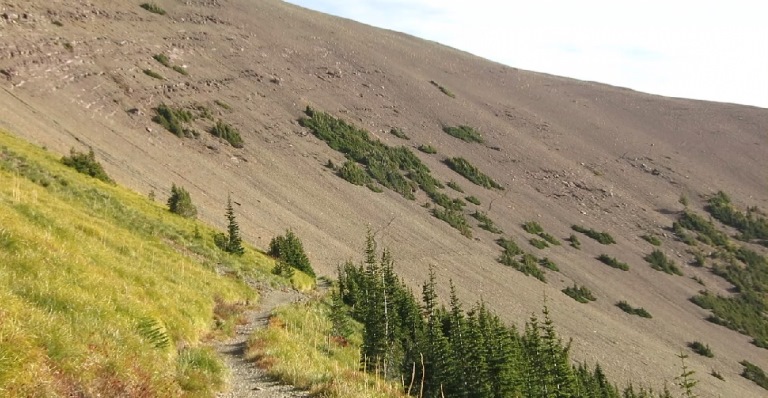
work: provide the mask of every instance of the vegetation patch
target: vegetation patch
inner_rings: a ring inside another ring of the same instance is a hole
[[[344,154],[348,159],[361,165],[369,176],[383,186],[396,192],[409,199],[415,199],[414,192],[419,187],[431,197],[440,188],[444,185],[432,176],[429,169],[415,154],[405,147],[390,147],[377,140],[371,139],[368,132],[351,125],[326,113],[307,107],[306,112],[307,117],[299,119],[301,125],[312,130],[313,134],[328,144],[331,148]]]
[[[227,110],[231,110],[232,109],[230,105],[227,103],[221,100],[217,100],[214,100],[214,104],[215,104],[223,109]]]
[[[740,363],[744,368],[741,374],[741,376],[756,383],[759,386],[767,390],[768,390],[768,376],[763,369],[756,365],[745,360],[740,362]]]
[[[572,286],[567,287],[561,291],[580,303],[587,303],[591,301],[596,301],[596,298],[591,291],[591,290],[586,287],[582,286],[578,286],[575,284]]]
[[[580,249],[581,247],[581,243],[578,238],[575,234],[571,234],[568,239],[569,243],[570,241],[570,246],[576,249]]]
[[[593,229],[589,229],[578,225],[572,225],[572,228],[574,231],[582,233],[604,245],[612,244],[616,243],[612,236],[606,232],[600,232]]]
[[[468,202],[479,206],[481,204],[480,200],[477,197],[473,196],[468,196],[464,198]]]
[[[673,261],[666,257],[664,253],[659,250],[654,250],[653,252],[645,256],[644,259],[650,264],[653,269],[667,273],[671,275],[683,275],[680,270]]]
[[[175,65],[170,69],[172,69],[178,73],[179,73],[185,76],[188,76],[188,70],[184,67],[179,65]]]
[[[739,211],[732,205],[730,197],[720,190],[718,193],[709,199],[705,210],[713,217],[724,224],[737,229],[740,233],[736,238],[745,241],[755,241],[763,245],[768,246],[768,219],[760,215],[757,208],[749,208],[746,213]]]
[[[753,338],[752,343],[757,346],[768,349],[768,319],[765,315],[768,304],[768,299],[765,294],[768,290],[768,260],[764,257],[755,252],[745,248],[739,248],[726,266],[719,265],[712,268],[715,274],[722,277],[734,285],[738,294],[733,297],[724,297],[704,291],[690,300],[702,308],[711,309],[712,313],[706,320],[725,326]]]
[[[455,157],[444,160],[446,165],[453,170],[475,184],[489,189],[494,188],[503,190],[504,188],[488,176],[479,171],[479,170],[465,159],[460,157]]]
[[[433,80],[429,82],[436,87],[444,94],[452,98],[455,98],[455,94],[454,94],[446,88],[435,81]]]
[[[531,238],[529,241],[530,244],[538,249],[544,249],[550,246],[547,242],[547,241],[534,238]]]
[[[184,124],[193,121],[193,116],[190,111],[180,108],[175,108],[161,103],[158,107],[154,109],[156,114],[152,119],[152,121],[164,127],[164,128],[180,138],[193,136],[192,130],[185,128]]]
[[[164,54],[157,54],[153,56],[155,60],[164,66],[169,68],[171,67],[171,63],[169,58]]]
[[[114,184],[114,181],[107,174],[100,163],[96,160],[94,151],[90,147],[88,153],[79,152],[72,148],[69,156],[65,156],[60,159],[61,163],[68,167],[75,169],[78,172],[89,176],[110,184]]]
[[[470,238],[472,237],[472,230],[463,213],[457,210],[446,208],[436,208],[432,210],[432,214],[437,218],[448,223],[452,227],[458,230],[463,236]]]
[[[167,12],[158,5],[154,3],[144,3],[139,6],[140,7],[152,13],[158,14],[161,15],[165,15],[166,13]]]
[[[390,134],[394,135],[396,137],[401,139],[410,140],[410,138],[402,129],[393,127],[390,130]]]
[[[432,146],[427,144],[423,144],[418,147],[418,150],[424,153],[429,154],[436,154],[437,152],[437,150]]]
[[[661,241],[658,237],[658,236],[650,234],[646,234],[641,236],[641,238],[654,246],[660,246],[662,242]]]
[[[539,267],[536,257],[529,254],[525,254],[519,246],[512,239],[501,238],[496,241],[498,245],[502,247],[503,251],[498,260],[502,265],[509,266],[519,271],[528,276],[532,276],[544,282],[547,282],[544,273]],[[523,256],[518,261],[517,256],[521,255]]]
[[[238,130],[232,126],[220,120],[211,128],[210,133],[215,136],[223,139],[231,145],[236,148],[243,148],[243,141]]]
[[[688,347],[690,348],[696,353],[703,356],[710,358],[714,358],[714,354],[708,344],[705,344],[698,341],[694,341],[690,343],[689,342]]]
[[[370,176],[366,172],[359,164],[355,162],[350,160],[346,160],[344,164],[341,166],[337,172],[338,175],[345,180],[355,185],[361,186],[371,184],[372,180]]]
[[[457,183],[454,181],[452,180],[445,184],[447,185],[447,186],[455,191],[462,193],[464,193],[464,191],[462,187]]]
[[[188,191],[182,187],[172,184],[171,194],[167,202],[168,207],[170,212],[188,218],[195,218],[197,214],[197,210],[192,201]]]
[[[285,234],[274,238],[270,242],[268,254],[281,262],[285,263],[291,267],[299,270],[312,277],[316,276],[309,260],[305,252],[301,241],[291,230],[287,230]]]
[[[683,212],[678,221],[680,226],[689,230],[695,231],[699,233],[698,239],[704,243],[711,245],[727,248],[729,245],[729,240],[727,236],[716,228],[712,222],[688,210]]]
[[[628,303],[623,300],[616,303],[616,306],[623,310],[625,312],[632,315],[636,315],[645,318],[652,318],[651,314],[643,308],[636,308],[632,306]]]
[[[503,233],[503,231],[495,225],[495,223],[488,217],[487,213],[478,210],[471,214],[471,216],[480,222],[479,227],[492,233],[499,234]]]
[[[163,76],[156,72],[150,69],[144,69],[143,72],[146,75],[159,80],[165,80],[165,78]]]
[[[551,260],[545,257],[539,260],[539,264],[543,267],[553,271],[559,272],[559,267]]]
[[[478,143],[483,143],[484,141],[480,133],[472,127],[464,125],[460,125],[455,127],[447,126],[443,127],[443,131],[448,134],[463,141],[471,143],[473,142]]]
[[[629,266],[625,263],[620,261],[613,257],[611,257],[606,254],[602,254],[597,257],[598,260],[611,267],[619,269],[625,271],[629,271]]]

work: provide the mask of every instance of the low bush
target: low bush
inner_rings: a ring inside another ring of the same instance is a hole
[[[462,187],[458,185],[459,184],[452,180],[445,184],[448,186],[448,187],[458,192],[463,193],[464,193],[464,191]]]
[[[653,269],[661,271],[670,274],[679,275],[683,275],[680,270],[672,260],[668,259],[664,253],[659,250],[655,250],[650,254],[645,256],[644,259],[650,264]]]
[[[407,140],[410,140],[410,137],[401,129],[394,127],[390,129],[390,134],[394,135],[395,137]]]
[[[444,94],[452,98],[455,98],[455,94],[454,94],[449,90],[435,81],[433,80],[429,82],[436,87]]]
[[[155,60],[164,66],[169,68],[171,67],[171,63],[169,58],[164,54],[157,54],[153,56]]]
[[[505,238],[500,238],[496,240],[496,243],[504,249],[504,252],[510,256],[515,256],[519,255],[523,253],[523,251],[517,244],[514,240]]]
[[[437,152],[437,150],[433,147],[430,145],[423,144],[418,147],[418,150],[424,153],[429,154],[436,154]]]
[[[180,215],[187,218],[195,218],[197,214],[197,209],[193,204],[190,196],[187,190],[172,183],[171,195],[167,202],[168,207],[170,212]]]
[[[642,239],[655,246],[660,246],[662,242],[661,241],[656,235],[648,234],[646,234],[641,236]]]
[[[481,203],[479,199],[474,196],[468,196],[464,198],[467,202],[472,203],[479,206]]]
[[[221,138],[230,143],[233,147],[238,148],[243,148],[243,141],[238,130],[232,126],[220,120],[211,128],[210,133],[215,136]]]
[[[472,229],[461,211],[443,208],[444,209],[436,208],[432,210],[432,214],[437,218],[444,221],[457,230],[466,237],[471,238],[472,236]]]
[[[466,142],[470,142],[483,143],[484,141],[480,133],[472,127],[464,125],[459,125],[461,126],[453,127],[447,126],[443,127],[443,131],[448,134],[454,137],[462,140]]]
[[[625,312],[632,315],[636,315],[645,318],[652,318],[651,314],[647,312],[644,308],[637,308],[633,307],[625,301],[621,300],[615,305]]]
[[[596,301],[596,298],[591,291],[591,290],[583,286],[580,287],[575,284],[574,285],[566,288],[561,291],[580,303],[587,303],[591,301]]]
[[[79,152],[72,148],[69,156],[65,156],[60,159],[61,163],[76,170],[80,173],[85,174],[110,184],[114,184],[114,181],[107,174],[100,163],[96,159],[92,148],[90,148],[88,153]]]
[[[156,114],[152,119],[152,121],[162,126],[167,130],[179,137],[189,137],[193,136],[191,130],[184,128],[184,123],[187,123],[193,120],[193,115],[188,111],[184,109],[171,107],[161,103],[155,110]]]
[[[756,383],[756,384],[765,389],[768,390],[768,376],[760,367],[749,362],[745,360],[740,362],[740,363],[744,368],[741,374],[741,376]]]
[[[445,159],[445,164],[450,168],[470,181],[476,184],[489,189],[494,188],[502,190],[505,189],[499,184],[486,175],[481,172],[474,166],[465,159],[460,157]]]
[[[156,4],[154,3],[144,3],[140,5],[140,7],[152,13],[158,14],[161,15],[165,15],[166,11]]]
[[[165,80],[165,78],[163,76],[156,72],[150,69],[144,69],[143,72],[146,75],[159,80]]]
[[[226,110],[231,110],[231,106],[227,103],[221,100],[214,100],[214,104]]]
[[[570,246],[576,249],[580,249],[581,248],[581,244],[578,238],[575,234],[571,234],[568,239],[569,243],[570,241]]]
[[[273,257],[287,264],[293,268],[297,269],[312,277],[316,276],[313,268],[305,252],[301,241],[291,230],[287,230],[285,234],[274,238],[270,242],[268,254]]]
[[[572,228],[575,231],[582,233],[595,240],[602,244],[608,245],[609,244],[614,244],[616,243],[612,236],[606,232],[599,232],[593,229],[588,229],[584,227],[577,225],[573,225]]]
[[[549,247],[549,245],[546,241],[534,238],[531,238],[529,241],[530,244],[535,247],[539,249],[544,249],[548,247]]]
[[[536,221],[531,221],[524,223],[522,226],[525,231],[531,234],[537,235],[545,231],[543,229]]]
[[[542,270],[538,266],[536,258],[528,254],[524,255],[521,261],[516,260],[512,252],[505,249],[498,261],[500,263],[513,268],[527,276],[532,276],[543,282],[546,282],[546,278]]]
[[[366,173],[364,169],[359,166],[355,161],[347,160],[338,171],[337,173],[340,177],[349,182],[355,185],[367,185],[372,182],[371,177]]]
[[[715,357],[711,349],[708,344],[704,344],[698,341],[694,341],[690,343],[689,342],[688,347],[690,348],[696,353],[703,356],[710,358]]]
[[[559,271],[559,267],[551,260],[545,257],[539,260],[539,264],[543,267],[549,269],[553,271]]]
[[[479,227],[492,233],[499,234],[503,233],[503,231],[497,227],[493,221],[489,218],[486,212],[476,211],[470,215],[476,219],[480,222]]]
[[[182,74],[182,75],[186,76],[189,74],[187,70],[187,69],[182,66],[177,65],[173,65],[175,66],[172,66],[172,69],[178,73]]]
[[[609,267],[620,269],[624,271],[629,271],[629,266],[625,263],[620,261],[613,257],[611,257],[606,254],[602,254],[596,258],[605,264],[611,266]]]

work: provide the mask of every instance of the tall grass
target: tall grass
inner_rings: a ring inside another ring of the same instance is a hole
[[[269,374],[281,381],[309,391],[314,396],[346,398],[405,397],[400,384],[384,381],[360,369],[360,347],[362,343],[361,326],[355,322],[353,335],[346,339],[332,336],[332,323],[330,319],[330,305],[326,302],[317,299],[306,303],[293,304],[278,310],[270,320],[268,328],[256,332],[249,340],[247,356],[266,369]]]
[[[139,194],[92,179],[60,164],[56,157],[0,131],[0,304],[0,396],[152,396],[209,395],[222,384],[224,375],[210,361],[218,361],[200,345],[213,328],[215,303],[247,303],[258,295],[241,280],[246,276],[280,282],[269,274],[274,261],[251,249],[240,259],[219,252],[212,243],[213,230],[197,222],[177,216]]]

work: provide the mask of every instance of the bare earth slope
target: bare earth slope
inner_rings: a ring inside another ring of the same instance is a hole
[[[393,249],[399,271],[416,289],[425,278],[428,264],[436,265],[439,281],[453,280],[466,301],[482,299],[509,321],[518,325],[545,302],[564,337],[574,337],[574,359],[601,362],[610,377],[658,387],[681,372],[676,356],[693,339],[709,343],[717,355],[712,359],[692,355],[689,361],[699,380],[701,396],[760,397],[766,392],[738,375],[744,358],[768,370],[768,352],[749,344],[749,338],[703,320],[708,313],[688,301],[701,287],[688,277],[670,276],[650,269],[642,258],[652,247],[638,237],[646,232],[663,233],[673,222],[681,193],[689,197],[693,208],[701,209],[703,195],[726,190],[740,207],[768,208],[768,109],[661,97],[614,87],[524,71],[496,64],[438,44],[324,15],[272,0],[157,1],[168,13],[162,17],[139,8],[137,1],[0,1],[0,126],[61,154],[91,146],[117,181],[164,201],[173,182],[189,189],[203,219],[224,227],[223,207],[229,192],[238,204],[238,221],[247,239],[264,248],[273,236],[291,227],[303,240],[318,271],[331,275],[339,262],[357,257],[369,226],[381,244]],[[441,181],[456,180],[506,233],[534,254],[554,260],[563,272],[549,274],[547,285],[497,263],[496,236],[474,227],[475,239],[467,239],[423,208],[425,196],[411,202],[390,191],[378,194],[340,179],[323,165],[331,158],[337,165],[344,158],[295,122],[308,104],[367,129],[386,144],[413,147],[428,143],[437,149],[437,155],[417,154]],[[203,131],[198,139],[179,139],[152,122],[153,108],[162,103],[189,106],[199,103],[241,131],[246,147],[237,150]],[[540,251],[530,246],[520,224],[534,219],[559,239],[569,236],[572,223],[610,232],[619,243],[604,247],[582,235],[582,251],[560,246]],[[462,156],[503,185],[505,191],[492,191],[473,185],[440,162],[447,156]],[[692,259],[682,244],[667,237],[662,248],[682,266],[685,276],[699,276],[709,288],[725,294],[728,284],[707,271],[683,265]],[[442,125],[467,124],[483,132],[486,144],[468,144],[441,132]],[[579,304],[558,291],[575,282],[591,288],[599,300],[588,305]],[[627,315],[613,305],[619,299],[645,308],[655,316],[650,320]],[[629,273],[609,268],[593,258],[604,252],[631,264]],[[162,53],[189,72],[187,77],[159,64],[151,56]],[[387,133],[391,127],[401,128],[412,138],[408,142]],[[456,95],[452,99],[429,83],[435,81]],[[160,81],[141,72],[148,68],[166,77]],[[724,382],[708,375],[713,368],[724,375]]]

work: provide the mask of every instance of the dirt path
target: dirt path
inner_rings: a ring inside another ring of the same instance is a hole
[[[237,328],[235,336],[227,341],[219,343],[215,348],[224,359],[230,371],[229,390],[216,396],[220,398],[250,397],[269,398],[298,398],[310,397],[306,392],[297,390],[293,386],[280,384],[269,377],[264,371],[245,359],[246,346],[248,337],[257,329],[266,327],[270,315],[275,308],[298,301],[304,296],[300,293],[293,290],[284,291],[279,290],[262,290],[261,305],[255,310],[246,312],[247,323]]]

